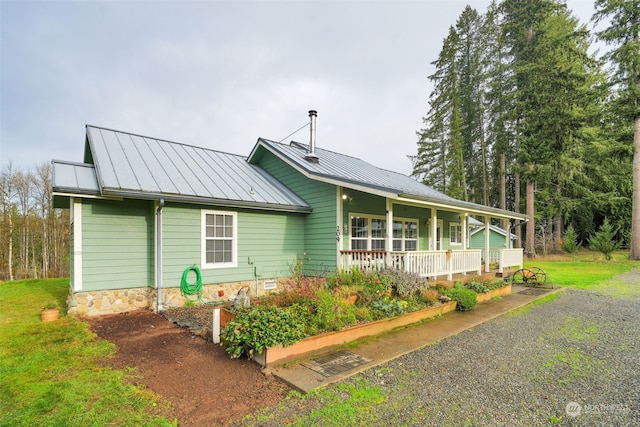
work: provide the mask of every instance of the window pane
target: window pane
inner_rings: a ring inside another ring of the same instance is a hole
[[[407,240],[405,243],[405,250],[408,251],[416,251],[417,249],[417,241],[413,240]]]
[[[393,238],[400,239],[403,237],[402,229],[403,223],[402,221],[394,221],[393,224]]]
[[[405,233],[405,237],[409,239],[416,239],[417,237],[417,223],[415,222],[406,222],[405,225],[406,228]]]
[[[351,241],[351,250],[367,250],[367,241],[365,240],[356,239]]]
[[[393,251],[402,251],[402,240],[393,240]]]
[[[351,217],[351,237],[362,238],[368,237],[367,220],[366,218]]]
[[[386,232],[385,234],[386,221],[381,219],[372,219],[371,222],[372,223],[371,230],[371,236],[374,238],[378,238],[385,237]]]
[[[385,250],[385,240],[372,240],[372,250],[378,250],[382,251]]]

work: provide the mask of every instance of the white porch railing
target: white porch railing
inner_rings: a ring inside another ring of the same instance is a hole
[[[482,250],[476,249],[444,251],[420,251],[398,252],[370,251],[341,251],[342,261],[342,268],[347,269],[358,267],[366,270],[382,268],[386,266],[417,274],[423,277],[434,277],[446,275],[448,280],[452,280],[452,274],[474,272],[481,275],[482,267]]]
[[[519,269],[523,269],[523,248],[518,248],[514,249],[502,249],[500,253],[499,270],[500,273],[503,273],[506,267],[513,267],[517,266]]]

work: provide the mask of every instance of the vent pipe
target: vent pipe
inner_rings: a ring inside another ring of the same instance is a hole
[[[315,153],[316,145],[316,123],[317,111],[313,110],[309,110],[310,124],[310,153],[304,159],[312,163],[318,163],[319,159]]]

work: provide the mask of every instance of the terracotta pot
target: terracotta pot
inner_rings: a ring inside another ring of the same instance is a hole
[[[59,311],[58,307],[53,309],[43,309],[41,313],[41,318],[43,322],[47,322],[54,321],[59,319]]]

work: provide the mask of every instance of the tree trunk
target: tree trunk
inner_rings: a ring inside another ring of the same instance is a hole
[[[634,121],[634,144],[633,167],[633,185],[632,208],[631,244],[630,260],[640,260],[640,115],[637,115]]]
[[[527,214],[529,217],[529,222],[527,223],[526,244],[525,252],[526,252],[528,256],[535,256],[535,222],[534,218],[535,210],[534,203],[535,205],[534,194],[534,183],[531,178],[528,178],[526,185],[526,206]],[[533,169],[533,165],[529,165],[529,170]]]
[[[515,192],[514,201],[514,206],[515,212],[519,213],[521,212],[520,199],[520,173],[516,171],[514,179],[514,194]],[[522,248],[522,227],[520,227],[521,221],[516,219],[516,227],[515,229],[517,238],[516,241],[516,248]],[[530,219],[530,222],[534,220]]]
[[[12,266],[13,262],[12,258],[13,256],[13,220],[12,222],[11,212],[9,212],[8,219],[9,228],[8,257],[8,265],[9,281],[13,281],[14,279]]]
[[[499,167],[499,206],[501,210],[506,210],[506,155],[504,152],[500,154]],[[507,222],[504,218],[501,221],[501,228],[507,230]]]

